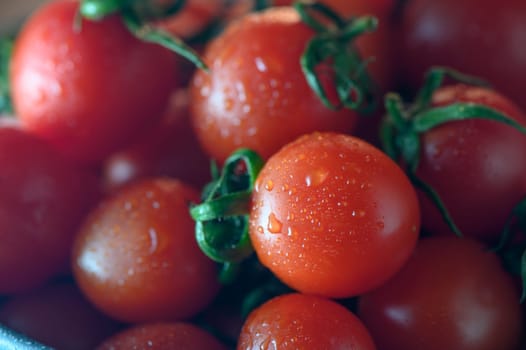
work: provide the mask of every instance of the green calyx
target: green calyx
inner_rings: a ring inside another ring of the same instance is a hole
[[[519,231],[526,235],[526,197],[525,197],[515,205],[510,216],[509,216],[502,232],[498,244],[491,250],[493,251],[501,256],[508,271],[515,275],[520,276],[522,281],[522,293],[520,302],[523,303],[526,301],[526,241],[517,243],[512,241],[514,237]]]
[[[9,73],[9,68],[12,50],[13,48],[13,38],[2,38],[0,41],[0,114],[9,114],[13,111],[12,107],[10,94]]]
[[[219,277],[225,283],[233,279],[232,274],[236,273],[236,265],[251,255],[253,251],[249,236],[249,218],[252,192],[255,181],[264,163],[261,157],[249,149],[239,149],[227,159],[220,174],[217,169],[213,167],[213,180],[204,189],[202,203],[194,205],[190,208],[190,214],[196,222],[195,230],[197,243],[204,254],[213,260],[223,264],[223,269]]]
[[[376,31],[378,23],[377,19],[371,16],[355,17],[345,19],[325,5],[315,2],[303,2],[299,1],[293,5],[302,19],[302,21],[316,32],[315,36],[308,42],[300,60],[301,66],[308,84],[327,107],[334,110],[344,108],[356,110],[363,114],[371,113],[376,109],[378,90],[367,70],[367,61],[363,60],[354,44],[354,40],[365,33]],[[338,102],[332,102],[329,98],[326,90],[321,82],[318,69],[323,64],[328,66],[332,71]]]
[[[79,17],[93,21],[98,21],[108,16],[118,14],[121,16],[127,28],[134,36],[143,41],[157,44],[166,48],[187,59],[200,69],[207,70],[207,66],[202,60],[197,52],[180,39],[172,35],[166,31],[152,24],[152,21],[172,16],[184,8],[187,0],[172,0],[167,6],[161,6],[153,0],[82,0],[79,9]]]
[[[403,162],[406,166],[408,176],[415,186],[422,190],[436,206],[439,210],[444,220],[452,231],[459,237],[464,236],[455,224],[439,195],[430,185],[416,176],[421,150],[420,135],[447,122],[471,119],[484,119],[496,121],[510,126],[526,135],[526,128],[501,112],[481,104],[464,102],[451,104],[446,106],[432,107],[432,98],[435,91],[443,85],[445,78],[449,78],[470,85],[487,85],[486,83],[476,78],[468,76],[447,68],[435,67],[428,72],[425,82],[412,105],[406,106],[399,95],[394,93],[387,94],[385,98],[385,106],[388,114],[384,119],[380,130],[384,151],[394,160]]]

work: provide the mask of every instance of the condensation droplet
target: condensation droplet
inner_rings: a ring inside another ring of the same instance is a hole
[[[158,246],[158,239],[156,230],[154,228],[150,228],[148,231],[150,243],[149,253],[152,254],[155,252]]]
[[[255,59],[255,63],[258,70],[258,71],[263,72],[267,71],[267,67],[264,61],[261,57],[256,57]]]
[[[272,180],[268,180],[265,185],[265,189],[268,191],[272,191],[274,187],[274,184]]]
[[[233,109],[234,105],[234,100],[230,98],[225,98],[224,103],[224,107],[225,111],[231,111]]]
[[[323,183],[327,178],[329,174],[329,172],[325,169],[317,169],[306,176],[305,181],[307,186],[317,186]]]
[[[270,233],[276,233],[274,234],[281,233],[282,227],[283,226],[282,222],[278,220],[274,213],[271,213],[268,218],[268,229]]]

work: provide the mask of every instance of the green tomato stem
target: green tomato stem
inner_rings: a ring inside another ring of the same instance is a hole
[[[9,70],[14,40],[15,39],[6,37],[0,40],[0,113],[11,114],[13,111],[10,91],[9,76]]]
[[[345,108],[357,110],[364,115],[375,110],[377,106],[376,99],[378,92],[378,88],[370,77],[366,68],[368,60],[363,60],[354,44],[356,38],[366,33],[375,31],[378,25],[376,17],[366,16],[345,20],[330,8],[320,3],[295,2],[294,6],[304,23],[317,33],[309,41],[300,59],[300,64],[307,83],[327,108],[334,110]],[[325,64],[332,69],[336,91],[338,95],[337,103],[331,102],[318,75],[317,69],[321,64]],[[326,21],[319,21],[316,15],[323,17]]]
[[[212,166],[213,176],[213,181],[204,188],[203,199],[202,203],[190,207],[190,214],[196,222],[195,231],[196,240],[200,248],[208,257],[217,262],[225,264],[237,264],[253,254],[253,250],[249,235],[249,217],[251,205],[251,197],[255,181],[264,163],[261,157],[254,151],[245,148],[237,150],[227,159],[219,175],[217,166]],[[220,280],[229,281],[231,274],[226,272],[231,266],[224,265],[222,274],[226,274]],[[244,166],[240,171],[240,164]]]
[[[121,0],[84,0],[80,2],[79,12],[82,17],[87,19],[96,21],[100,20],[105,17],[118,12],[123,8],[126,2]]]

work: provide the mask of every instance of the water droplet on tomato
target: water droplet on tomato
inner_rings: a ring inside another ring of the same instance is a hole
[[[231,98],[225,98],[224,101],[224,110],[227,111],[231,111],[233,109],[234,105],[234,100]]]
[[[158,238],[156,230],[153,228],[149,228],[148,232],[149,242],[150,240],[149,254],[153,254],[156,250],[158,246]]]
[[[264,232],[264,228],[262,226],[258,226],[256,229],[258,233],[259,233],[263,234]]]
[[[255,60],[255,64],[258,71],[263,72],[267,71],[267,67],[265,62],[264,61],[261,57],[256,57]]]
[[[265,189],[268,191],[272,191],[274,187],[274,184],[272,180],[268,180],[265,185]]]
[[[308,187],[313,186],[317,186],[323,183],[327,178],[329,174],[329,172],[325,169],[317,169],[312,172],[306,176],[305,181],[305,182]]]
[[[275,233],[273,234],[281,233],[283,225],[281,221],[279,221],[274,213],[271,213],[268,218],[268,229],[270,233]]]

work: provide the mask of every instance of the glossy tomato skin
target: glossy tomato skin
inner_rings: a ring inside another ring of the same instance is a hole
[[[78,9],[78,1],[57,0],[45,4],[30,17],[23,27],[15,44],[10,73],[14,109],[16,114],[24,123],[26,128],[50,141],[64,154],[77,161],[90,164],[98,163],[110,153],[123,146],[160,119],[171,92],[177,84],[177,70],[173,55],[168,50],[152,44],[142,43],[127,30],[119,17],[111,16],[97,22],[82,21],[80,30],[74,28],[75,17]]]
[[[191,86],[191,108],[193,125],[205,151],[219,162],[223,162],[233,151],[240,147],[248,147],[259,153],[263,158],[267,158],[285,144],[305,133],[319,130],[350,131],[356,123],[357,116],[355,112],[350,110],[331,111],[324,105],[307,84],[299,63],[300,57],[308,40],[313,37],[314,31],[302,23],[296,11],[289,7],[280,7],[244,16],[227,27],[224,32],[211,43],[204,52],[204,59],[210,69],[209,73],[198,71],[194,77]]]
[[[375,346],[369,333],[360,320],[350,311],[334,301],[324,298],[295,293],[275,297],[251,312],[244,324],[238,343],[237,350],[275,349],[289,350],[296,349],[341,349],[374,350]]]
[[[517,350],[524,327],[523,317],[519,301],[519,294],[510,275],[503,269],[498,257],[477,241],[452,237],[435,237],[421,240],[407,263],[395,277],[379,288],[362,296],[359,301],[358,314],[372,334],[379,350],[402,349],[411,350],[430,349],[483,350],[488,349]]]
[[[69,264],[70,252],[75,233],[84,217],[99,198],[100,192],[98,178],[92,174],[76,168],[47,143],[26,131],[17,123],[6,125],[2,122],[0,129],[0,239],[3,243],[0,247],[0,295],[25,291],[31,288],[41,285],[49,279],[65,272]]]
[[[465,235],[488,241],[495,241],[502,231],[512,209],[526,194],[526,136],[510,126],[498,122],[478,119],[450,122],[426,132],[421,138],[422,150],[417,175],[437,191],[456,224]],[[493,90],[462,85],[453,85],[439,90],[434,94],[433,105],[442,106],[457,102],[471,102],[485,105],[500,111],[509,117],[526,126],[526,115],[509,100]],[[421,192],[423,226],[429,233],[440,234],[450,232],[435,206]]]
[[[110,192],[116,190],[122,186],[131,182],[148,177],[159,176],[167,176],[179,179],[197,188],[201,188],[210,181],[210,160],[201,148],[190,122],[188,107],[188,100],[186,92],[181,90],[174,93],[160,123],[129,146],[113,154],[104,161],[103,168],[103,179],[106,190]]]
[[[250,220],[250,236],[259,260],[287,285],[301,292],[332,297],[351,297],[381,285],[401,268],[413,250],[419,233],[420,215],[416,193],[401,169],[381,151],[360,139],[347,135],[331,133],[315,133],[301,137],[284,147],[269,159],[260,173],[256,181]]]
[[[157,178],[140,181],[123,188],[106,199],[89,216],[77,235],[73,253],[73,271],[80,288],[91,301],[104,312],[116,319],[127,322],[140,322],[188,319],[202,310],[212,301],[219,289],[215,264],[200,251],[194,237],[194,223],[189,214],[188,205],[200,201],[198,192],[177,180]]]
[[[226,350],[227,348],[218,340],[212,335],[206,331],[190,323],[179,322],[175,323],[163,322],[165,323],[150,323],[133,326],[118,333],[107,339],[95,349],[98,350],[117,350],[140,349],[163,350],[171,349],[184,350]]]
[[[487,79],[497,89],[518,103],[522,108],[526,108],[523,92],[526,88],[526,59],[526,47],[523,43],[526,29],[526,2],[519,0],[507,0],[505,4],[493,1],[459,0],[408,0],[400,19],[400,38],[398,42],[398,50],[400,79],[413,88],[418,88],[423,80],[424,74],[431,65],[449,66],[458,70]]]
[[[103,314],[87,301],[74,284],[70,280],[50,283],[42,287],[10,297],[0,305],[0,322],[4,325],[41,343],[59,349],[91,350],[102,341],[117,331],[121,329],[122,325]]]

